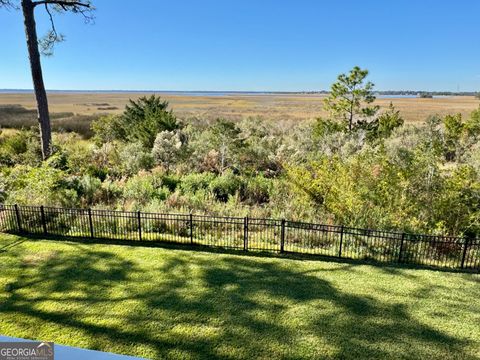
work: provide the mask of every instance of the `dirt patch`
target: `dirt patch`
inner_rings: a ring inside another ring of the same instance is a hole
[[[36,266],[44,262],[48,261],[57,257],[58,253],[57,251],[43,251],[36,253],[28,254],[23,257],[22,261],[25,266]]]

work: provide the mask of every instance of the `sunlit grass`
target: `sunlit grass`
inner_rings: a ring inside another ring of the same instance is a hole
[[[341,263],[209,252],[182,248],[154,248],[44,240],[31,240],[3,234],[0,239],[0,334],[53,341],[62,344],[153,358],[203,359],[222,358],[257,358],[374,359],[397,358],[428,359],[471,359],[480,358],[480,275],[391,267],[384,267],[353,263]]]

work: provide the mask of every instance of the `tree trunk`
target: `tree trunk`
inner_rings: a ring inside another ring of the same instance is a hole
[[[35,7],[31,0],[22,0],[22,5],[27,45],[34,89],[37,105],[38,120],[40,130],[42,154],[44,160],[48,158],[51,154],[51,129],[49,113],[47,96],[44,84],[40,59],[40,55],[38,47],[38,43],[34,13],[34,9]]]

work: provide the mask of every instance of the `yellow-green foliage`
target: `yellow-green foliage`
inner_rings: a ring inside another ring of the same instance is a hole
[[[475,236],[480,235],[478,198],[480,194],[480,110],[474,111],[468,118],[459,115],[429,117],[422,126],[403,125],[402,115],[393,107],[372,117],[368,122],[357,122],[350,132],[344,124],[328,117],[301,124],[272,123],[252,117],[236,123],[222,118],[211,122],[200,119],[192,120],[180,130],[158,132],[156,146],[147,144],[156,126],[177,125],[174,115],[166,110],[166,104],[155,97],[135,103],[120,117],[103,118],[94,124],[95,141],[82,139],[79,135],[61,133],[54,136],[54,155],[42,165],[38,144],[38,134],[34,131],[7,131],[0,136],[0,200],[11,203],[91,207],[168,212],[193,212],[210,214],[284,218],[322,223],[342,224],[360,227]],[[146,127],[145,133],[140,129],[128,136],[122,124],[128,114]]]

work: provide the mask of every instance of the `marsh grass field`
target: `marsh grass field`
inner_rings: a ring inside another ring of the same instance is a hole
[[[169,101],[171,107],[179,118],[186,119],[193,117],[210,120],[221,117],[232,120],[237,120],[248,117],[261,117],[267,120],[284,121],[299,121],[312,119],[325,114],[322,101],[325,95],[313,94],[220,94],[216,95],[206,94],[192,95],[188,93],[184,94],[160,94],[162,97]],[[81,116],[76,120],[88,120],[91,115],[110,113],[121,113],[129,99],[135,99],[152,93],[130,92],[64,92],[51,92],[49,96],[49,104],[51,113],[70,114],[69,116]],[[421,122],[430,115],[436,114],[441,115],[460,113],[465,116],[478,107],[480,101],[472,96],[452,96],[429,99],[413,98],[377,98],[376,103],[385,109],[392,102],[401,113],[407,123]],[[33,93],[0,93],[0,107],[8,105],[18,105],[31,110],[35,108],[35,101]]]

